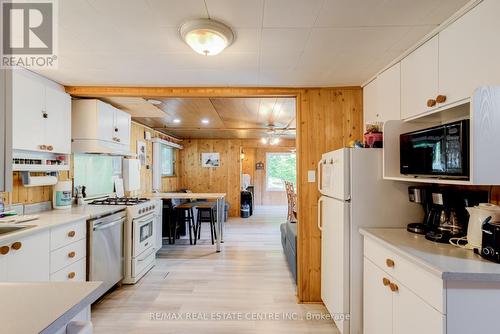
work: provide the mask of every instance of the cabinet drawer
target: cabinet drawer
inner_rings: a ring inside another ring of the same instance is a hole
[[[86,257],[86,239],[82,239],[76,242],[75,242],[51,252],[50,263],[51,273],[54,273],[75,262],[85,257]]]
[[[83,258],[78,261],[50,275],[50,281],[86,281],[86,258]]]
[[[86,221],[82,220],[75,223],[69,224],[63,226],[57,227],[51,230],[51,250],[55,250],[62,247],[74,242],[82,239],[86,237]]]
[[[390,250],[371,239],[365,237],[364,242],[364,256],[369,259],[380,268],[410,289],[417,295],[441,313],[445,314],[445,304],[444,283],[442,279],[430,273],[424,269],[416,265],[396,254]]]

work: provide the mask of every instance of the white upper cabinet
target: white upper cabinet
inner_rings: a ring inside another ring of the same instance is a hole
[[[485,0],[441,32],[439,36],[439,93],[446,96],[446,103],[450,103],[471,97],[475,89],[483,85],[500,85],[500,66],[497,65],[500,58],[500,45],[497,41],[500,30],[500,21],[497,16],[500,11],[500,1],[494,0]]]
[[[103,153],[130,155],[130,145],[131,115],[99,100],[93,99],[84,99],[82,100],[73,100],[72,105],[72,121],[73,125],[72,132],[73,143],[72,148],[74,152]]]
[[[45,91],[43,85],[38,81],[30,77],[18,70],[12,71],[12,97],[13,147],[15,149],[33,151],[42,151],[41,147],[46,144],[44,139],[45,133],[44,120],[45,102]]]
[[[37,151],[69,154],[71,143],[71,123],[70,119],[71,115],[71,97],[63,91],[62,87],[57,87],[57,85],[23,70],[13,70],[12,75],[11,91],[12,93],[12,123],[13,121],[12,133],[13,149],[18,150]]]
[[[382,73],[377,77],[377,102],[378,106],[377,109],[379,117],[379,121],[397,120],[401,119],[401,64],[397,63]]]
[[[438,59],[439,39],[436,35],[401,61],[401,118],[404,119],[413,117],[423,113],[436,107],[436,98],[438,94],[438,80],[439,76],[438,67]]]
[[[45,141],[53,146],[53,151],[60,153],[71,153],[71,98],[65,93],[52,88],[46,88],[46,102],[47,118],[45,124]]]
[[[113,130],[115,135],[114,136],[118,142],[125,146],[129,146],[130,144],[131,117],[128,113],[123,112],[117,109],[114,115],[114,126]]]
[[[364,119],[364,123],[370,123],[379,121],[379,114],[377,108],[378,108],[377,95],[377,85],[378,81],[376,79],[367,84],[363,89],[363,101]]]

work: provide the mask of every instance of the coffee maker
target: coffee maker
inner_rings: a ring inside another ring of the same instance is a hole
[[[410,186],[408,189],[409,201],[412,202],[417,203],[422,205],[424,210],[424,217],[422,222],[411,223],[407,225],[407,231],[413,233],[425,235],[431,229],[433,221],[433,217],[431,197],[432,192],[430,187],[418,186]]]
[[[426,234],[426,239],[436,242],[444,243],[448,243],[451,238],[460,238],[466,236],[469,216],[466,207],[478,205],[479,203],[488,201],[488,191],[471,191],[456,189],[442,189],[440,190],[433,190],[431,196],[431,202],[432,204],[430,209],[431,225],[429,230]]]

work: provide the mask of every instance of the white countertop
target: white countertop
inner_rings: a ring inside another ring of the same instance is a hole
[[[40,283],[0,283],[0,294],[3,306],[0,315],[0,327],[2,333],[39,333],[44,331],[53,333],[74,317],[74,315],[93,302],[98,298],[99,288],[102,282],[44,282]]]
[[[145,197],[151,198],[174,199],[218,199],[226,197],[226,193],[178,193],[174,192],[176,193],[151,193],[146,195]]]
[[[424,238],[426,236],[411,233],[402,228],[362,228],[359,232],[367,238],[371,238],[379,242],[401,256],[414,263],[421,266],[428,271],[440,277],[444,280],[469,281],[483,281],[500,282],[500,264],[485,260],[471,250],[464,249],[448,244],[435,243]]]
[[[33,227],[6,234],[0,235],[0,243],[7,242],[11,240],[29,235],[40,231],[46,229],[61,225],[72,223],[81,220],[86,220],[96,218],[100,216],[113,213],[126,208],[126,206],[112,205],[85,205],[78,207],[73,207],[69,209],[61,209],[42,212],[36,215],[39,215],[39,219],[31,221],[14,224],[17,226],[33,226]],[[0,226],[11,225],[7,223],[1,223]]]

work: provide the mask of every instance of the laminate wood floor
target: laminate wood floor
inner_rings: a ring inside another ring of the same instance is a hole
[[[286,207],[259,207],[250,219],[231,218],[226,225],[225,242],[221,253],[216,253],[210,242],[209,224],[203,224],[202,243],[194,246],[186,245],[167,245],[159,252],[156,265],[138,284],[131,286],[123,285],[106,296],[92,308],[92,318],[95,333],[219,333],[284,333],[288,334],[303,333],[338,333],[332,320],[324,318],[328,311],[321,305],[296,303],[295,286],[289,272],[281,246],[279,226],[286,216]]]

